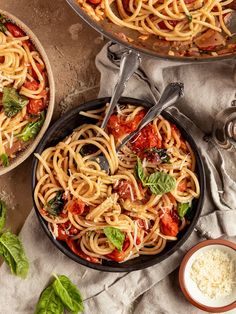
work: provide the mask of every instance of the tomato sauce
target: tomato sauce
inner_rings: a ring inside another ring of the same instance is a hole
[[[112,115],[109,120],[107,126],[109,134],[110,133],[117,139],[123,136],[124,135],[129,134],[135,130],[136,130],[140,122],[143,118],[145,114],[145,112],[146,111],[142,110],[135,116],[133,120],[127,122],[123,116],[119,116],[115,114]]]

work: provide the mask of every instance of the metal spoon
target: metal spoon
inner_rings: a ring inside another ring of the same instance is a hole
[[[117,104],[125,88],[128,81],[133,74],[138,68],[140,64],[141,60],[141,58],[139,54],[130,50],[126,51],[128,52],[123,53],[120,63],[120,70],[118,80],[113,93],[109,106],[102,123],[101,128],[105,129],[107,125],[108,121],[110,117],[113,112],[114,108]]]
[[[175,82],[177,83],[170,83],[164,90],[158,102],[152,107],[149,110],[140,123],[138,127],[135,131],[132,132],[124,138],[116,149],[116,153],[117,152],[134,137],[142,130],[142,128],[155,119],[164,110],[169,106],[177,102],[184,94],[184,85],[181,83]],[[100,155],[95,158],[95,159],[100,165],[101,169],[105,170],[108,174],[109,172],[109,165],[107,160],[104,155]]]

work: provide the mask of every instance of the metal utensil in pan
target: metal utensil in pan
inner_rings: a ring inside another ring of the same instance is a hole
[[[138,126],[136,130],[132,132],[123,139],[116,149],[117,154],[121,148],[125,145],[139,133],[148,123],[152,122],[155,118],[159,116],[163,110],[177,102],[184,94],[184,86],[183,84],[178,82],[174,82],[167,85],[162,93],[160,98],[159,101],[150,108]],[[109,172],[109,164],[106,158],[102,153],[101,155],[94,157],[94,160],[100,165],[101,169],[105,170],[108,174]],[[91,150],[91,146],[89,144],[88,148],[88,152],[89,154]]]
[[[109,107],[107,111],[101,126],[101,128],[105,128],[110,117],[122,94],[126,86],[126,84],[129,79],[138,68],[139,65],[141,61],[141,59],[138,53],[134,52],[131,50],[124,52],[124,53],[121,59],[120,66],[120,71],[117,83],[114,89],[114,90]]]
[[[157,41],[157,36],[151,36],[145,41],[139,38],[140,34],[136,31],[132,30],[128,28],[122,27],[112,23],[107,19],[98,22],[93,19],[81,8],[76,0],[66,0],[68,3],[76,12],[81,18],[93,28],[114,42],[118,43],[128,48],[147,55],[150,57],[158,58],[162,58],[174,61],[187,62],[215,61],[220,60],[236,57],[236,49],[231,53],[215,56],[208,54],[195,57],[177,56],[168,55],[168,52],[165,47],[155,45],[156,39]],[[227,43],[236,44],[236,14],[234,11],[228,27],[233,34],[234,34],[231,38],[227,39]],[[126,38],[131,38],[133,41],[127,41]],[[125,36],[121,36],[122,33]]]

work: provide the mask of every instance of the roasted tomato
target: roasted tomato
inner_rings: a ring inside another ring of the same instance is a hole
[[[80,257],[90,262],[95,263],[99,263],[99,259],[95,257],[92,257],[86,254],[79,248],[77,248],[76,242],[72,239],[68,238],[66,241],[67,245],[69,246],[73,253],[74,253]]]
[[[66,233],[64,227],[63,228],[62,224],[58,224],[58,233],[57,240],[64,241],[68,238],[68,234]]]
[[[136,115],[132,121],[125,121],[125,120],[122,116],[112,115],[109,120],[107,126],[109,133],[113,134],[113,136],[117,139],[126,134],[128,134],[134,131],[137,127],[144,116],[145,115],[145,111],[143,110]]]
[[[138,134],[132,142],[131,145],[132,148],[136,153],[143,152],[143,150],[150,148],[156,147],[157,148],[161,148],[161,141],[156,133],[154,128],[153,126],[149,124],[150,125],[145,126]]]
[[[65,222],[67,223],[58,224],[58,233],[57,240],[64,240],[64,241],[68,239],[68,237],[77,235],[79,232],[79,230],[73,226],[70,222],[70,221]]]
[[[175,215],[168,212],[166,212],[161,216],[160,221],[160,227],[161,231],[164,235],[176,237],[178,233],[179,229],[178,228],[178,217],[175,217]]]
[[[123,245],[122,251],[120,251],[116,248],[109,254],[106,255],[106,257],[117,262],[122,262],[124,260],[125,256],[125,252],[129,246],[130,244],[129,238],[127,236],[126,238]]]
[[[101,0],[88,0],[88,2],[90,2],[92,4],[96,4],[96,5],[101,3]]]
[[[74,199],[70,201],[67,204],[66,209],[74,215],[81,215],[84,211],[85,205],[83,201],[79,199]]]
[[[38,82],[34,80],[35,81],[26,81],[23,86],[28,89],[34,91],[38,90],[39,86],[39,83]]]
[[[116,192],[119,196],[120,198],[124,200],[129,199],[133,200],[135,198],[135,194],[133,189],[132,186],[131,182],[129,182],[125,180],[121,180],[117,186],[115,187],[114,188],[114,192]]]
[[[158,23],[159,28],[162,29],[168,29],[168,28],[164,22],[165,21],[162,21]],[[167,22],[169,23],[169,24],[174,27],[180,22],[176,20],[171,20]]]
[[[29,72],[32,77],[36,80],[38,80],[38,77],[35,71],[31,65],[29,67]],[[44,68],[44,66],[38,63],[36,63],[36,65],[40,73],[42,73]]]
[[[25,34],[19,27],[14,24],[10,22],[7,22],[4,24],[10,33],[15,37],[24,37],[25,35]]]
[[[44,101],[45,100],[39,99],[30,99],[28,104],[27,105],[27,113],[34,115],[37,115],[47,107]]]
[[[186,192],[187,186],[187,180],[185,179],[181,181],[178,185],[178,191],[184,192],[185,190]]]

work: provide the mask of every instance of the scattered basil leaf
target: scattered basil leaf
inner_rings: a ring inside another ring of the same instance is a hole
[[[4,203],[1,199],[0,202],[0,230],[1,232],[3,228],[4,228],[6,220],[6,214],[7,208],[5,202]]]
[[[2,162],[2,164],[4,167],[8,167],[9,166],[9,162],[8,155],[5,153],[4,153],[0,155],[0,158]]]
[[[3,90],[3,96],[2,100],[4,112],[7,117],[11,117],[15,115],[22,110],[22,108],[28,104],[28,100],[27,97],[19,95],[19,94],[15,88],[11,87],[4,87]]]
[[[37,306],[36,311],[35,310],[34,314],[62,314],[64,311],[64,306],[62,302],[55,292],[53,286],[51,285],[44,289],[40,296]]]
[[[171,191],[175,188],[176,184],[176,181],[174,177],[164,172],[156,172],[154,173],[153,173],[149,176],[147,181],[145,185],[149,187],[152,193],[157,195],[161,195],[165,193],[167,193]]]
[[[189,209],[190,208],[190,204],[188,203],[178,203],[177,208],[178,214],[180,218],[183,218],[185,216]]]
[[[117,228],[113,227],[105,227],[104,230],[104,232],[109,241],[120,251],[122,251],[123,244],[125,239],[125,234]]]
[[[144,186],[145,182],[145,176],[141,160],[138,156],[137,159],[137,163],[135,167],[135,172],[138,179],[140,179],[140,180]]]
[[[20,240],[17,236],[13,234],[9,231],[7,231],[0,236],[0,255],[4,258],[5,262],[9,265],[10,268],[12,273],[20,277],[24,278],[26,277],[28,273],[29,265],[27,258],[25,254],[23,246]]]
[[[154,148],[149,148],[144,150],[144,153],[148,155],[148,154],[152,155],[153,154],[157,154],[159,157],[161,162],[164,163],[169,163],[170,159],[170,157],[167,153],[167,149],[152,147]]]
[[[36,136],[39,132],[44,122],[45,118],[45,114],[46,113],[42,112],[39,119],[37,121],[28,123],[21,133],[17,135],[18,138],[23,141],[26,142],[33,138],[37,137]]]
[[[54,290],[57,295],[61,300],[66,307],[67,308],[74,313],[82,312],[84,310],[82,297],[77,287],[71,282],[69,278],[63,275],[59,275],[61,276],[56,276],[55,275],[56,279],[53,283],[53,286]]]
[[[64,206],[63,194],[64,194],[63,190],[61,190],[57,192],[55,197],[50,200],[46,205],[45,209],[46,209],[48,213],[54,216],[58,216],[61,212],[63,210]]]

